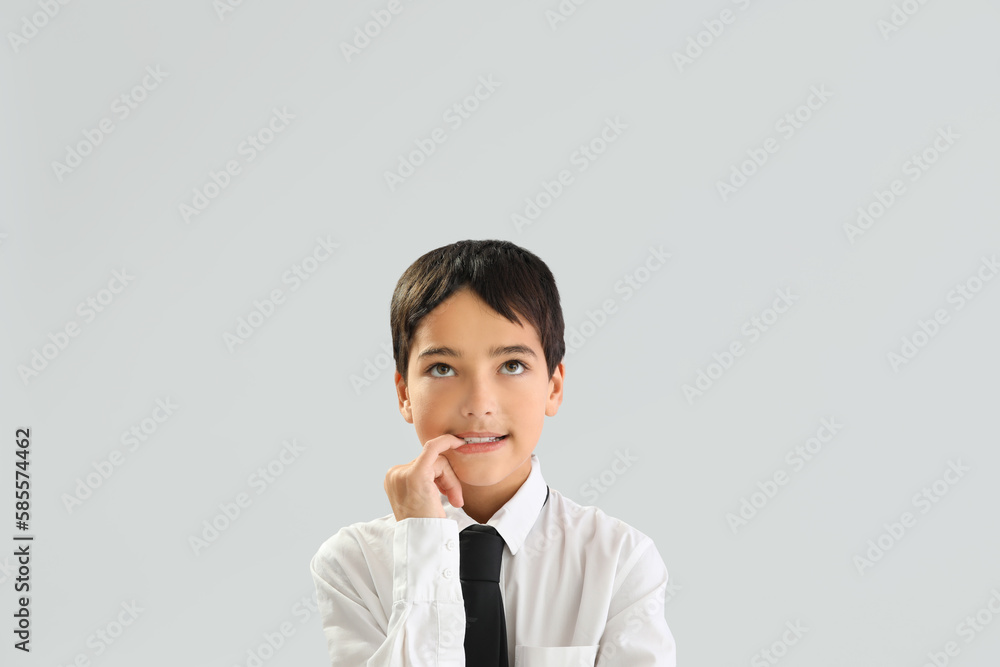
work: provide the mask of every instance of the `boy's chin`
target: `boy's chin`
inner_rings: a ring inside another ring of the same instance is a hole
[[[452,464],[457,477],[463,485],[476,486],[491,486],[496,484],[503,480],[511,471],[507,470],[498,470],[495,465],[493,466],[486,465],[485,462],[480,464],[473,463],[463,464]]]
[[[507,460],[499,461],[495,460],[489,461],[475,457],[479,460],[457,461],[453,458],[451,459],[452,467],[460,482],[464,485],[485,487],[495,485],[505,480],[519,468],[519,463]]]
[[[481,469],[477,470],[480,466],[464,466],[460,464],[452,466],[459,481],[465,486],[492,486],[503,479],[503,474],[492,470]]]

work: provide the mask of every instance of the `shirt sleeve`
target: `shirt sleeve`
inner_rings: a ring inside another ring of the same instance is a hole
[[[465,663],[464,645],[465,611],[459,575],[459,547],[457,522],[447,518],[409,518],[396,522],[392,542],[392,614],[387,618],[371,573],[378,570],[366,562],[365,551],[355,538],[342,530],[312,558],[310,567],[317,594],[319,611],[333,667],[462,667]]]
[[[665,565],[652,540],[647,537],[637,547],[623,565],[619,578],[620,585],[613,595],[609,610],[609,617],[599,645],[597,667],[676,667],[676,649],[674,639],[667,625],[664,612],[668,573]]]

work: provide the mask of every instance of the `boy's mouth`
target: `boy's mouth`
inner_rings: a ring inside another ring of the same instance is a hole
[[[502,436],[488,437],[464,437],[463,440],[468,444],[472,444],[494,442],[502,440],[506,438],[510,434],[506,434]]]

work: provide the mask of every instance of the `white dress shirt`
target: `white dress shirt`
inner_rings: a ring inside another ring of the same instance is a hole
[[[513,667],[575,667],[599,665],[609,667],[675,667],[675,642],[663,616],[668,572],[651,538],[594,506],[581,506],[545,484],[537,455],[532,453],[530,475],[511,499],[488,520],[505,541],[499,580],[507,624],[508,656]],[[397,522],[392,514],[343,528],[321,545],[310,564],[331,661],[334,667],[455,667],[464,665],[465,608],[459,573],[459,532],[476,521],[441,495],[446,518],[408,518]]]

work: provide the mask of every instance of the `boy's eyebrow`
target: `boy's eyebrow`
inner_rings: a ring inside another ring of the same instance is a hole
[[[535,352],[528,346],[517,344],[518,345],[496,346],[489,350],[490,357],[496,357],[510,355],[523,355],[537,358]],[[424,350],[416,357],[419,359],[429,356],[441,356],[458,358],[462,357],[461,353],[447,346],[441,346],[439,347],[431,347]]]

